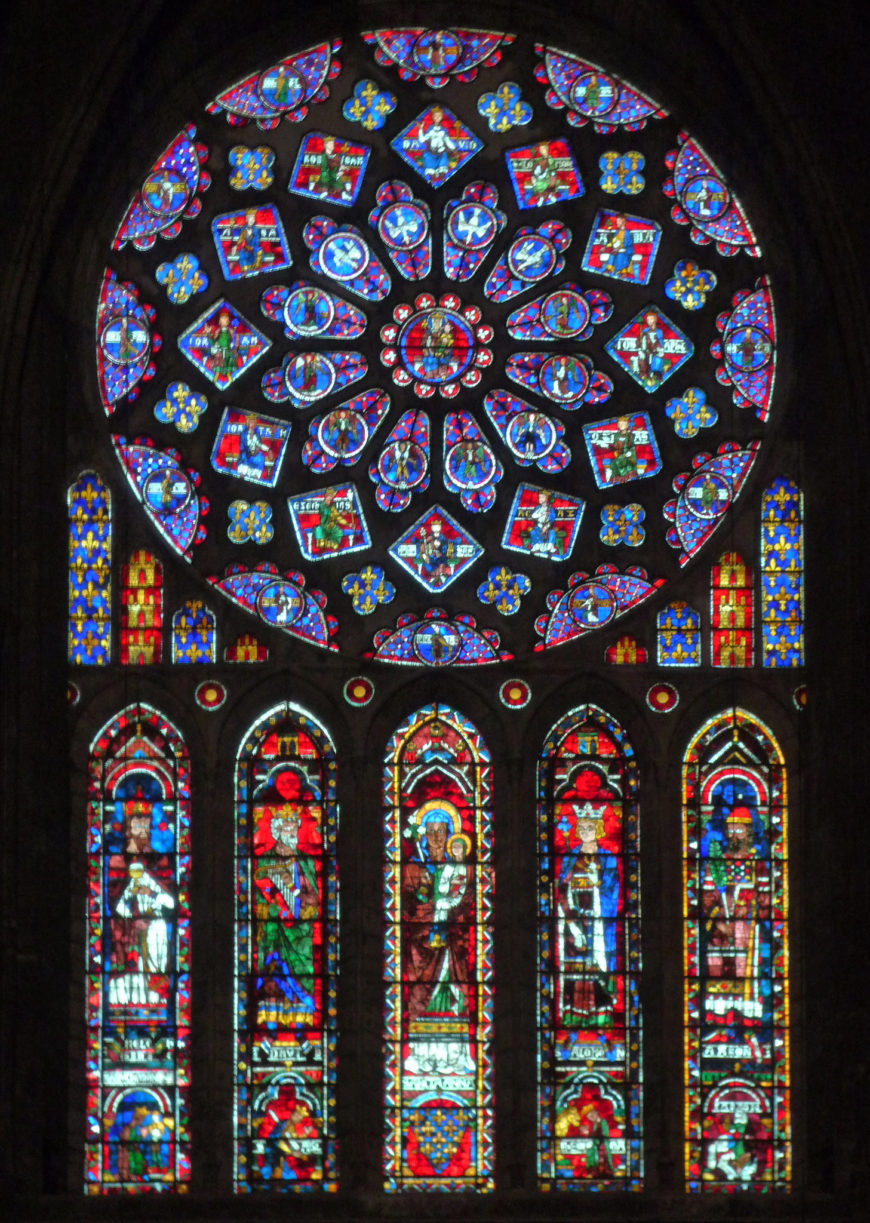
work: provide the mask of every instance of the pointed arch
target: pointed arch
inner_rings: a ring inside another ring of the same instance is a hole
[[[190,773],[187,749],[177,729],[152,707],[139,703],[128,706],[103,728],[91,745],[89,775],[88,856],[89,861],[87,1030],[88,1070],[86,1189],[88,1193],[184,1191],[190,1176],[190,1145],[187,1114],[190,1077],[190,914],[188,894],[190,863]]]
[[[791,1161],[789,1087],[787,821],[786,773],[783,756],[774,735],[761,721],[743,709],[732,708],[708,720],[688,746],[683,769],[683,819],[685,954],[685,1153],[687,1185],[691,1191],[718,1191],[788,1189]]]
[[[641,1022],[638,990],[641,965],[638,796],[638,772],[633,749],[620,725],[599,707],[589,704],[576,707],[555,725],[546,739],[538,765],[539,975],[538,1055],[539,1132],[538,1171],[541,1188],[639,1188],[643,1174]]]
[[[286,702],[262,715],[243,738],[236,767],[236,1004],[235,1191],[331,1189],[337,1182],[335,1115],[338,937],[338,879],[335,853],[338,822],[335,751],[327,731],[309,714]]]
[[[489,752],[478,731],[465,717],[445,705],[432,703],[402,722],[387,747],[384,778],[386,852],[385,875],[385,1042],[386,1052],[385,1185],[387,1189],[489,1190],[493,1188],[494,1143],[492,1043],[492,901],[491,768]]]

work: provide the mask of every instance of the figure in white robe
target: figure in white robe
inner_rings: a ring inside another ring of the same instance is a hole
[[[109,981],[108,996],[110,1005],[139,1006],[159,1003],[163,1000],[160,991],[154,988],[153,976],[167,974],[169,959],[169,922],[166,915],[175,907],[175,900],[164,887],[146,871],[143,863],[135,861],[130,864],[128,882],[116,906],[114,927],[116,955],[123,970],[120,975],[112,974]]]

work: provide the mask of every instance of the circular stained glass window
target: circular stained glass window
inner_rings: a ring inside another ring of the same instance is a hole
[[[102,403],[118,457],[145,512],[162,536],[214,589],[273,630],[346,655],[428,666],[479,665],[558,646],[611,623],[678,575],[725,521],[754,465],[771,413],[776,351],[772,294],[750,220],[708,153],[650,98],[573,49],[528,44],[508,33],[396,28],[302,49],[231,84],[147,166],[112,244],[98,301],[95,342]]]

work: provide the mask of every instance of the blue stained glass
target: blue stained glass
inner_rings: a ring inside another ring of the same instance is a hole
[[[328,338],[339,340],[353,339],[363,334],[366,326],[366,317],[356,306],[314,284],[298,281],[288,287],[276,284],[265,291],[261,299],[261,309],[265,316],[283,324],[286,337],[291,339]]]
[[[763,665],[767,667],[791,667],[803,665],[804,659],[803,614],[803,499],[801,491],[793,481],[780,477],[766,490],[762,503],[761,556],[761,576]]]
[[[150,250],[158,235],[165,239],[172,239],[181,232],[183,218],[196,216],[201,206],[198,194],[210,187],[211,177],[201,167],[208,157],[208,148],[203,144],[195,141],[196,127],[188,126],[179,133],[154,165],[130,204],[113,243],[113,249],[120,250],[129,242],[139,251]]]
[[[429,205],[415,197],[408,185],[400,180],[393,180],[381,184],[376,194],[376,206],[370,214],[369,221],[376,230],[395,267],[404,278],[410,280],[422,280],[428,277],[431,269],[432,246]]]
[[[517,126],[525,126],[531,121],[533,114],[532,106],[522,98],[522,92],[520,86],[514,82],[506,81],[499,85],[495,91],[482,94],[478,99],[477,105],[478,113],[485,117],[491,131],[504,133]]]
[[[272,273],[289,267],[292,260],[280,216],[274,205],[254,205],[234,212],[218,215],[212,222],[212,235],[225,280],[232,281],[256,275]]]
[[[178,345],[185,357],[220,390],[224,390],[242,374],[271,347],[271,342],[255,328],[224,298],[206,310],[179,338]]]
[[[499,190],[491,183],[473,182],[465,187],[460,198],[448,201],[444,208],[443,242],[444,246],[444,270],[449,279],[468,280],[473,276],[489,253],[495,240],[506,225],[506,215],[498,209]]]
[[[519,551],[538,568],[575,558],[584,597],[554,577],[547,603],[515,613],[501,632],[512,650],[529,649],[528,620],[535,616],[545,647],[600,627],[630,605],[637,577],[624,562],[637,557],[648,570],[661,531],[676,550],[672,578],[727,519],[764,439],[722,442],[728,419],[714,385],[731,386],[735,403],[765,419],[771,410],[776,337],[770,285],[718,255],[759,254],[737,203],[711,160],[670,119],[658,135],[667,157],[665,199],[653,189],[651,152],[637,132],[666,115],[639,91],[582,57],[537,44],[536,85],[495,67],[515,37],[491,31],[405,26],[372,31],[343,53],[344,83],[335,94],[340,41],[324,41],[253,72],[223,91],[207,109],[231,125],[208,123],[209,150],[186,128],[142,180],[125,238],[129,283],[111,260],[101,283],[94,348],[105,415],[123,415],[131,442],[119,441],[119,455],[152,523],[197,572],[257,619],[303,640],[359,655],[363,640],[353,602],[367,608],[366,582],[345,600],[338,587],[365,571],[362,554],[322,583],[344,608],[349,635],[339,639],[320,592],[304,590],[311,563],[378,542],[377,514],[398,516],[390,538],[407,565],[384,563],[399,600],[411,597],[399,578],[430,573],[429,594],[450,585],[446,621],[474,612],[485,574]],[[768,545],[783,550],[783,573],[757,573],[785,663],[796,663],[794,551],[781,531]],[[443,564],[422,559],[442,541],[411,537],[439,491],[461,530]],[[255,558],[269,546],[285,557],[299,541],[298,573]],[[611,548],[624,549],[616,577],[591,573]],[[155,310],[141,297],[158,277],[163,347]],[[153,412],[158,441],[133,436]],[[188,465],[212,438],[206,471]],[[478,548],[482,566],[451,582]],[[203,165],[218,167],[220,190],[210,189]],[[348,529],[317,531],[347,511]],[[710,454],[685,448],[700,432]],[[380,602],[371,614],[377,631],[387,613]],[[173,237],[172,252],[143,254]],[[219,508],[217,524],[206,518],[209,500]]]
[[[424,491],[429,486],[430,435],[429,418],[425,412],[417,410],[404,413],[387,438],[378,460],[369,470],[369,476],[376,486],[376,502],[381,509],[398,512],[409,506],[413,494]]]
[[[490,509],[495,501],[495,486],[503,476],[503,468],[472,415],[467,412],[450,413],[445,418],[443,460],[445,489],[459,495],[463,508],[473,512],[483,512]]]
[[[687,1189],[694,1194],[788,1190],[791,1177],[789,1050],[789,954],[787,780],[782,752],[770,730],[744,709],[732,707],[703,724],[688,746],[683,764],[684,1062],[684,1145]]]
[[[690,226],[690,238],[699,245],[713,239],[720,254],[731,257],[743,249],[747,255],[758,257],[761,253],[750,225],[739,203],[727,186],[718,169],[688,132],[680,132],[678,136],[679,148],[671,151],[666,158],[666,166],[673,171],[673,177],[665,180],[663,187],[665,195],[677,199],[670,215],[679,224]]]
[[[391,148],[432,187],[440,187],[484,146],[477,136],[450,110],[436,103],[427,108],[391,141]]]
[[[592,123],[596,132],[606,135],[618,130],[635,131],[642,129],[649,118],[662,118],[666,112],[657,108],[654,102],[639,91],[592,63],[581,58],[537,43],[536,50],[544,59],[536,68],[536,80],[551,87],[546,96],[547,104],[555,110],[566,109],[569,123],[579,127]]]
[[[287,354],[281,366],[268,371],[262,381],[262,390],[265,397],[274,403],[288,402],[296,409],[305,408],[363,378],[367,372],[367,363],[362,354],[355,352],[327,351],[295,351]]]
[[[353,206],[359,193],[371,150],[366,146],[347,141],[328,133],[310,132],[302,140],[287,189],[293,194],[347,207]]]
[[[274,180],[275,152],[267,146],[261,145],[253,148],[242,145],[231,147],[227,156],[228,165],[232,172],[229,177],[229,184],[232,189],[238,191],[249,189],[260,191],[268,190]]]
[[[428,591],[433,593],[449,586],[483,554],[484,549],[451,515],[438,506],[434,506],[408,527],[389,549],[390,555]]]
[[[564,469],[570,461],[571,452],[561,440],[565,431],[564,425],[506,391],[497,390],[487,394],[483,403],[487,414],[517,463],[525,467],[535,465],[543,472],[556,473]]]
[[[522,598],[532,590],[532,583],[528,575],[513,572],[505,566],[490,568],[486,581],[477,587],[477,596],[482,603],[493,605],[501,615],[514,615],[520,608]]]
[[[423,78],[430,88],[442,88],[453,77],[464,82],[474,80],[481,65],[494,66],[501,60],[501,48],[514,42],[515,35],[480,30],[404,27],[397,29],[384,29],[362,34],[363,40],[374,49],[374,56],[379,64],[397,66],[402,79],[411,81]]]
[[[292,122],[301,122],[307,114],[311,104],[325,100],[329,94],[328,80],[340,73],[340,63],[336,57],[341,45],[340,39],[324,42],[279,62],[238,82],[222,93],[205,109],[212,114],[224,113],[229,123],[240,124],[254,120],[261,130],[273,130],[283,118]]]
[[[557,289],[522,306],[508,316],[507,331],[512,338],[527,342],[550,342],[569,339],[582,341],[591,337],[595,326],[607,320],[613,312],[613,303],[610,295],[598,289],[582,290],[579,284],[568,282]]]
[[[567,410],[575,410],[583,404],[596,404],[606,402],[614,391],[611,378],[594,368],[591,358],[584,354],[557,354],[542,352],[524,352],[509,356],[505,363],[505,374],[520,385],[539,394]]]
[[[172,663],[211,663],[216,661],[217,654],[216,635],[216,620],[214,614],[200,600],[192,600],[187,602],[172,615]]]
[[[776,360],[775,319],[773,302],[767,277],[761,277],[754,292],[741,291],[733,296],[734,309],[717,319],[717,326],[722,332],[721,340],[715,340],[711,346],[711,354],[724,362],[717,370],[717,379],[725,385],[731,385],[733,402],[741,408],[752,405],[759,420],[765,421],[769,415],[773,391]]]
[[[312,219],[303,229],[303,239],[311,252],[310,259],[312,270],[335,281],[343,288],[368,300],[379,301],[386,297],[391,287],[390,277],[359,230],[351,225],[339,225],[329,217],[319,216]]]
[[[551,139],[536,144],[508,151],[505,156],[518,207],[524,209],[547,206],[581,197],[585,191],[577,165],[568,142],[563,139]]]
[[[317,473],[333,469],[336,465],[351,466],[357,462],[363,450],[389,410],[390,398],[381,390],[370,390],[347,401],[324,416],[314,418],[309,424],[310,437],[303,447],[302,458],[306,466]]]
[[[678,601],[668,605],[657,616],[657,659],[660,666],[701,666],[701,636],[700,615],[683,601]]]
[[[326,597],[318,590],[305,590],[305,577],[294,570],[282,576],[274,565],[265,562],[253,570],[231,565],[224,577],[213,576],[208,579],[216,589],[245,610],[259,617],[264,623],[278,628],[297,638],[325,648],[336,649],[329,639],[336,632],[338,625],[334,617],[325,615]]]
[[[69,555],[68,578],[69,602],[68,659],[75,665],[106,665],[111,659],[111,554],[112,532],[110,492],[95,472],[84,472],[68,492],[69,534]]]
[[[453,666],[481,666],[512,659],[512,654],[500,649],[500,635],[492,629],[478,629],[475,619],[466,614],[451,620],[442,609],[432,608],[421,619],[410,613],[400,618],[395,630],[385,629],[375,635],[371,657],[376,661],[418,666],[440,667]]]
[[[342,116],[352,122],[358,122],[369,131],[379,130],[383,127],[388,115],[394,111],[396,106],[396,96],[386,91],[380,90],[375,82],[365,79],[357,82],[354,86],[352,96],[343,103]]]
[[[98,734],[90,749],[88,822],[87,1095],[86,1191],[90,1194],[185,1192],[191,1175],[191,1145],[188,1119],[191,1031],[190,949],[190,769],[187,749],[177,730],[150,706],[134,703],[118,713]]]
[[[613,547],[623,544],[633,547],[641,546],[645,539],[645,529],[642,524],[646,516],[644,508],[638,502],[623,506],[608,504],[601,507],[601,528],[599,534],[601,542]]]
[[[192,548],[203,541],[207,530],[200,520],[207,512],[209,504],[198,495],[199,474],[193,469],[182,469],[174,450],[161,451],[143,442],[128,444],[124,438],[117,436],[113,439],[125,471],[132,486],[151,520],[171,547],[189,560]]]
[[[551,276],[559,275],[565,266],[564,252],[572,241],[571,231],[560,221],[550,220],[534,228],[524,227],[517,230],[507,250],[499,258],[487,279],[484,289],[486,296],[497,303],[508,300]]]

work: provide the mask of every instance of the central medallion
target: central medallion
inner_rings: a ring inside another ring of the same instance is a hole
[[[420,294],[412,306],[402,303],[393,312],[394,322],[383,326],[380,335],[386,345],[381,354],[383,364],[392,368],[393,381],[400,386],[412,386],[420,397],[431,397],[437,390],[443,397],[453,398],[461,386],[472,387],[480,382],[480,369],[492,363],[492,352],[485,344],[492,338],[492,328],[480,323],[481,311],[474,305],[464,306],[455,294],[447,294],[436,300],[431,294]]]

